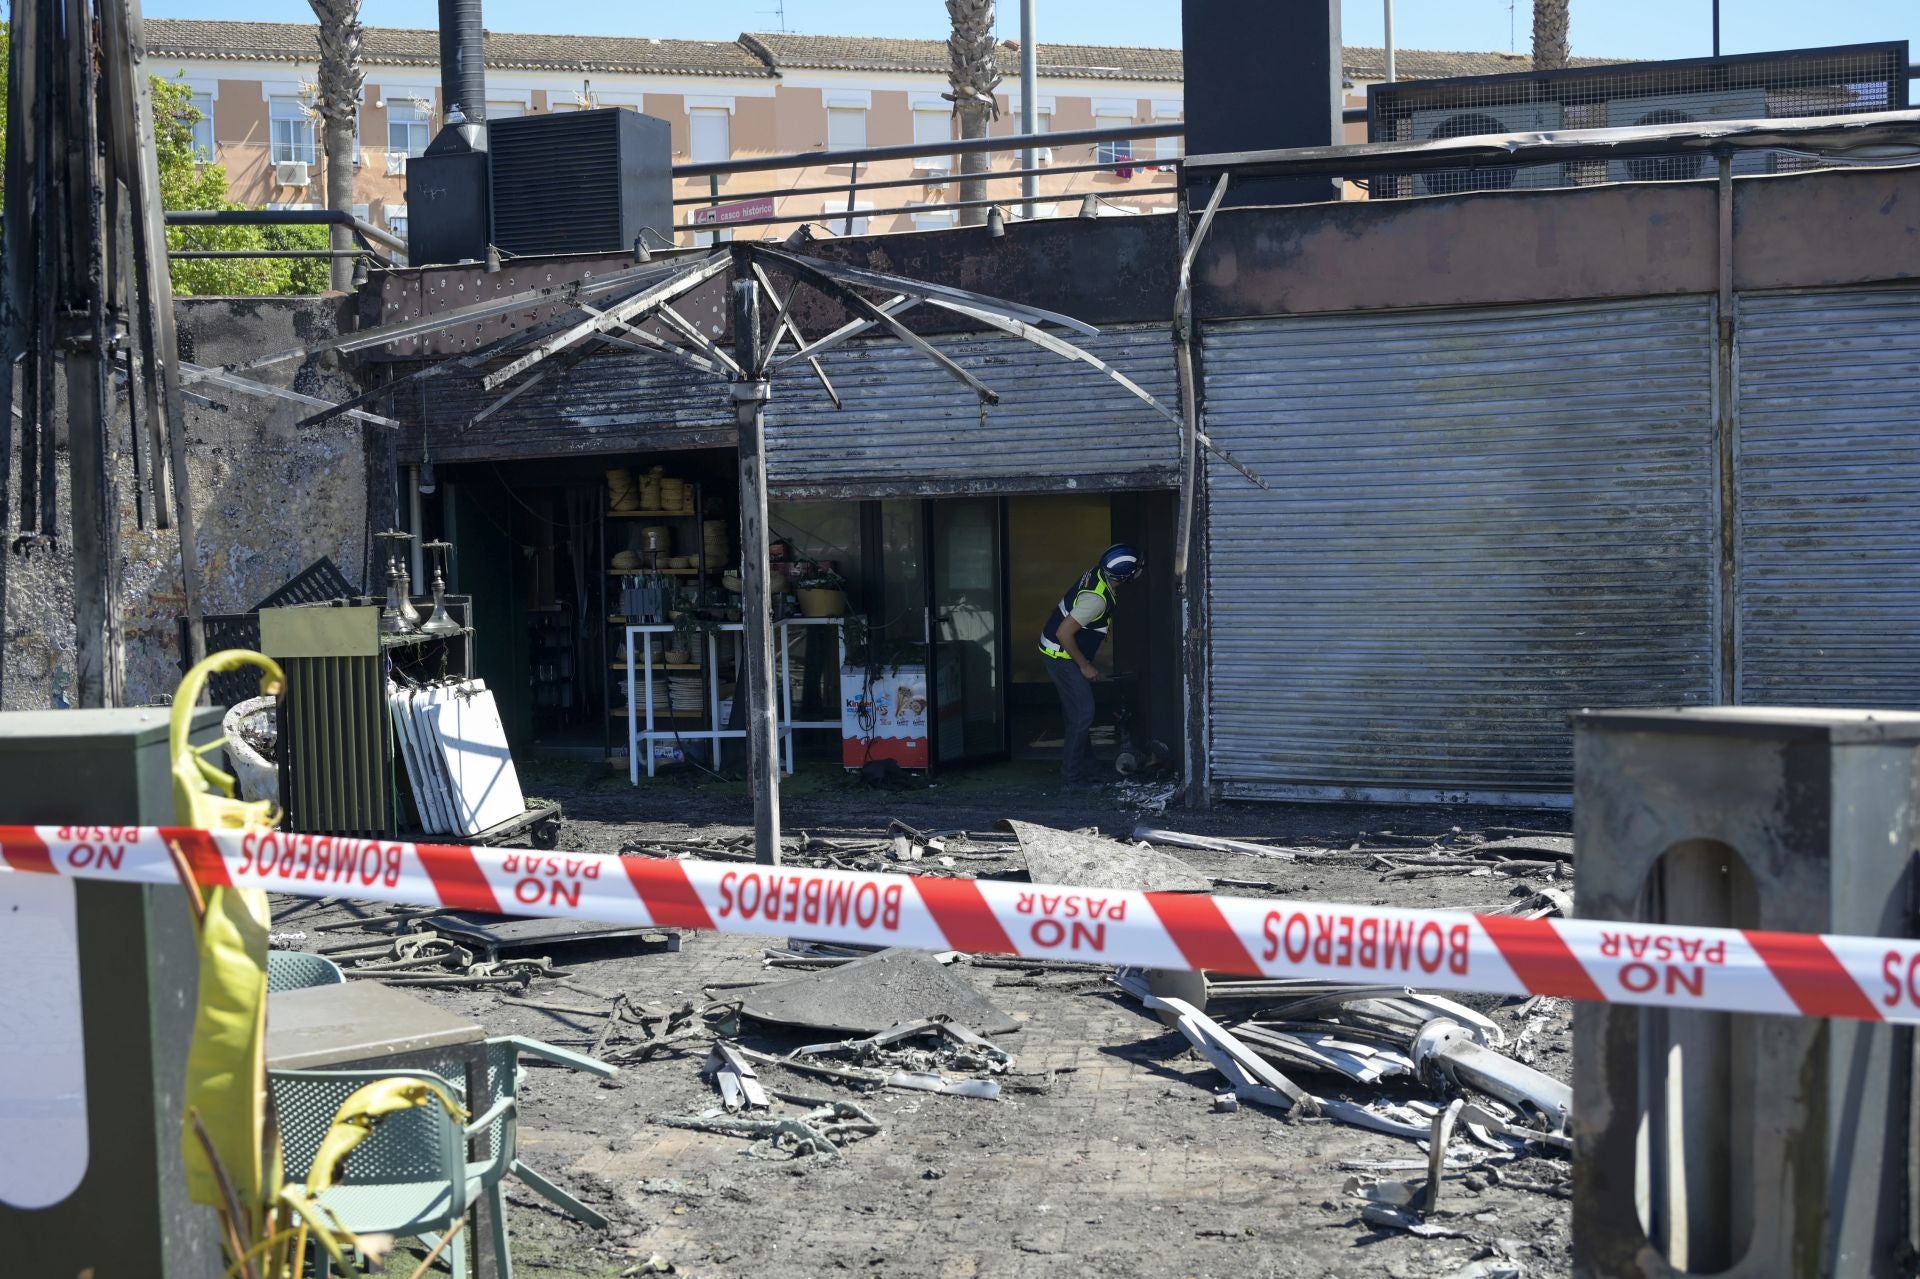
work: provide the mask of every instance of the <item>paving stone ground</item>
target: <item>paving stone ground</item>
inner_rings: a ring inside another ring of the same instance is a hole
[[[1343,1189],[1346,1161],[1425,1159],[1417,1144],[1318,1120],[1292,1120],[1251,1105],[1223,1115],[1210,1108],[1220,1077],[1180,1037],[1092,975],[978,967],[965,975],[1022,1025],[1003,1040],[1024,1077],[1053,1075],[1050,1086],[992,1101],[901,1092],[855,1095],[825,1081],[764,1069],[767,1085],[859,1100],[885,1127],[881,1135],[852,1143],[839,1158],[755,1160],[743,1139],[662,1127],[654,1115],[695,1113],[717,1104],[717,1092],[701,1078],[704,1044],[626,1068],[610,1086],[574,1072],[535,1066],[523,1094],[522,1157],[612,1218],[610,1231],[588,1230],[516,1186],[509,1211],[516,1272],[523,1276],[616,1276],[656,1255],[689,1276],[867,1275],[885,1279],[1038,1279],[1042,1276],[1402,1276],[1441,1279],[1497,1245],[1511,1251],[1531,1276],[1566,1275],[1570,1264],[1566,1200],[1494,1184],[1482,1172],[1450,1175],[1433,1221],[1465,1237],[1432,1241],[1370,1228]],[[580,986],[650,1002],[702,1001],[708,989],[764,979],[761,939],[694,934],[678,953],[630,954],[613,945],[563,958]],[[1397,905],[1497,906],[1524,889],[1504,879],[1456,877],[1386,883],[1357,856],[1350,867],[1309,866],[1182,852],[1202,873],[1262,881],[1284,896]],[[1365,831],[1523,824],[1565,830],[1565,816],[1305,807],[1181,818],[1181,827],[1227,834],[1282,830],[1335,843]],[[618,817],[620,795],[575,796],[562,847],[612,851],[627,841],[738,831],[743,812],[705,804],[662,820]],[[442,991],[424,996],[477,1015],[493,1034],[518,1033],[584,1050],[598,1024],[507,1004],[494,992]],[[814,813],[796,804],[789,818],[842,832],[879,833],[891,812],[922,825],[987,825],[984,812],[934,817],[911,801],[890,800]],[[1540,1067],[1567,1077],[1570,1011],[1561,1004],[1541,1042]],[[1566,1165],[1543,1159],[1512,1169],[1536,1182],[1563,1182]],[[749,1028],[745,1041],[777,1052],[807,1037]],[[1129,819],[1107,812],[1084,821],[1123,835]],[[1046,803],[1007,814],[1068,824]],[[557,1002],[592,1004],[582,993],[536,987]],[[1514,1026],[1510,1009],[1484,999],[1477,1005]],[[1340,1085],[1312,1079],[1311,1087],[1340,1095]],[[409,1275],[412,1265],[395,1260],[388,1274]]]

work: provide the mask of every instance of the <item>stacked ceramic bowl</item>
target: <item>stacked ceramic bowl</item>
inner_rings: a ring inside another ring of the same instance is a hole
[[[668,702],[671,709],[677,712],[697,711],[705,708],[706,692],[704,679],[697,673],[676,672],[669,675],[666,680]]]

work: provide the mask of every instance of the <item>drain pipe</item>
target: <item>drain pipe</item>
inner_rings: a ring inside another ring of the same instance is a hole
[[[1185,674],[1183,681],[1183,773],[1189,806],[1203,808],[1210,806],[1211,786],[1204,719],[1207,700],[1205,628],[1188,570],[1200,479],[1198,457],[1200,441],[1191,280],[1194,263],[1228,188],[1230,176],[1222,171],[1192,239],[1187,239],[1188,185],[1180,185],[1177,223],[1180,239],[1180,256],[1173,322],[1174,350],[1181,408],[1181,467],[1173,571],[1181,628],[1180,646]]]

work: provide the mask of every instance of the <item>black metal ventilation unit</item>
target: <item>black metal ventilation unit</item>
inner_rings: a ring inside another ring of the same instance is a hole
[[[674,231],[671,178],[672,146],[668,122],[625,109],[606,108],[504,119],[491,126],[493,238],[498,249],[518,255],[631,252],[640,241],[649,249],[672,248]]]
[[[488,255],[488,132],[485,120],[484,56],[481,0],[439,0],[442,97],[447,106],[445,122],[423,155],[408,160],[406,186],[409,214],[409,262],[414,265],[433,265],[485,260]]]
[[[1493,134],[1715,122],[1759,118],[1804,118],[1901,109],[1908,107],[1908,43],[1892,42],[1684,60],[1632,62],[1503,75],[1372,84],[1368,89],[1369,141],[1418,141]],[[1374,199],[1453,194],[1472,191],[1585,186],[1616,182],[1677,181],[1714,176],[1714,163],[1709,156],[1692,153],[1552,164],[1490,165],[1373,178],[1368,192]],[[1798,171],[1823,167],[1819,158],[1780,151],[1751,150],[1734,155],[1735,176]]]

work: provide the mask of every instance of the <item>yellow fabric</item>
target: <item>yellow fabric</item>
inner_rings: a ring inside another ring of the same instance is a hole
[[[270,923],[266,894],[262,890],[215,887],[206,892],[206,914],[200,934],[199,995],[185,1087],[184,1113],[199,1115],[238,1203],[248,1210],[261,1203],[269,1172],[264,1166],[264,1052],[267,984],[266,961]],[[226,1201],[189,1117],[182,1131],[190,1198],[202,1204],[225,1207]]]
[[[387,1115],[437,1102],[452,1115],[463,1120],[467,1113],[445,1089],[423,1080],[395,1077],[376,1081],[358,1089],[343,1102],[315,1154],[306,1183],[307,1196],[318,1196],[334,1184],[347,1155],[370,1135],[379,1121]]]
[[[270,912],[265,891],[214,886],[204,890],[205,912],[200,931],[198,999],[184,1091],[183,1150],[190,1197],[197,1202],[225,1209],[229,1204],[193,1122],[197,1114],[241,1212],[260,1212],[277,1191],[281,1172],[265,1163],[272,1155],[263,1149],[266,1105],[264,1052]],[[188,742],[192,716],[208,674],[255,664],[264,670],[263,687],[278,688],[284,675],[272,660],[244,650],[228,650],[208,657],[187,673],[176,693],[170,718],[169,744],[177,823],[191,828],[231,830],[270,826],[277,819],[267,803],[247,804],[233,799],[233,778],[209,764]],[[225,794],[208,793],[209,783]]]

